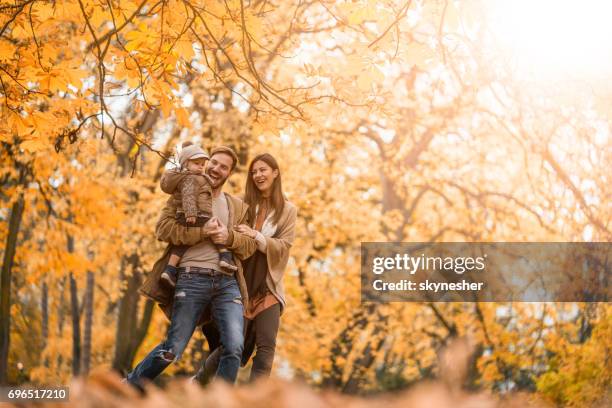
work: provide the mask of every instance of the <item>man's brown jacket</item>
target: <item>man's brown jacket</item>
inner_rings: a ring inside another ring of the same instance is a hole
[[[175,219],[176,208],[170,199],[162,211],[156,225],[156,236],[158,240],[169,243],[162,256],[155,264],[139,290],[142,295],[157,302],[169,319],[171,315],[174,293],[174,289],[168,287],[160,282],[160,276],[168,262],[170,254],[170,245],[193,245],[209,237],[205,236],[204,227],[184,227],[177,223]],[[229,211],[228,220],[229,237],[225,247],[233,253],[235,263],[238,268],[236,276],[242,298],[243,305],[248,304],[248,294],[242,267],[240,260],[250,257],[255,251],[257,247],[255,240],[232,229],[236,226],[247,223],[247,211],[248,205],[238,198],[225,193]],[[198,325],[210,319],[208,313],[203,313],[199,320]]]

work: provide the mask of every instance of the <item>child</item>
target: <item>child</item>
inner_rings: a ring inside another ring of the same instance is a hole
[[[206,224],[212,216],[212,192],[211,181],[204,171],[209,156],[204,150],[190,142],[184,142],[179,157],[180,168],[166,171],[161,178],[161,187],[164,192],[172,195],[171,199],[176,207],[176,219],[179,224],[189,227],[200,227]],[[161,275],[161,279],[170,285],[175,287],[177,267],[181,258],[190,246],[184,245],[180,246],[172,246],[170,258],[165,270]],[[222,245],[216,245],[219,251],[219,265],[222,270],[229,273],[235,272],[237,268],[233,260],[233,254]]]

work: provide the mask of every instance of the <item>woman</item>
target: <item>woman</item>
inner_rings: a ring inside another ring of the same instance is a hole
[[[245,201],[249,206],[249,222],[251,226],[239,225],[236,230],[255,239],[257,243],[257,250],[254,255],[242,262],[249,296],[249,304],[245,305],[245,341],[242,362],[245,366],[255,348],[255,353],[250,377],[250,381],[270,375],[275,352],[276,340],[281,315],[285,306],[283,279],[289,256],[290,248],[294,240],[297,211],[296,207],[284,198],[279,167],[274,157],[267,153],[256,156],[250,163],[245,191]],[[201,382],[210,373],[216,370],[221,349],[217,348],[209,357],[196,376]],[[212,350],[217,342],[214,338],[218,335],[210,325],[202,328]]]

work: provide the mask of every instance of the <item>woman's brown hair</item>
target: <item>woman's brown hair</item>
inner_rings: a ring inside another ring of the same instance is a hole
[[[270,199],[270,203],[274,212],[272,221],[275,225],[279,221],[285,205],[285,199],[282,190],[281,173],[276,159],[270,153],[263,153],[253,158],[249,166],[245,190],[245,201],[249,206],[248,213],[249,219],[252,223],[256,218],[256,206],[262,202],[262,194],[256,186],[253,180],[252,173],[252,168],[257,161],[262,161],[268,165],[274,170],[278,170],[278,175],[273,181]]]

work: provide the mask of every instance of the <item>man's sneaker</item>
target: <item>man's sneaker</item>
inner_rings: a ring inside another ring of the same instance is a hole
[[[146,395],[146,392],[143,386],[140,384],[136,382],[130,382],[127,378],[123,378],[121,381],[122,384],[125,384],[130,386],[137,390],[140,394],[142,396]]]

